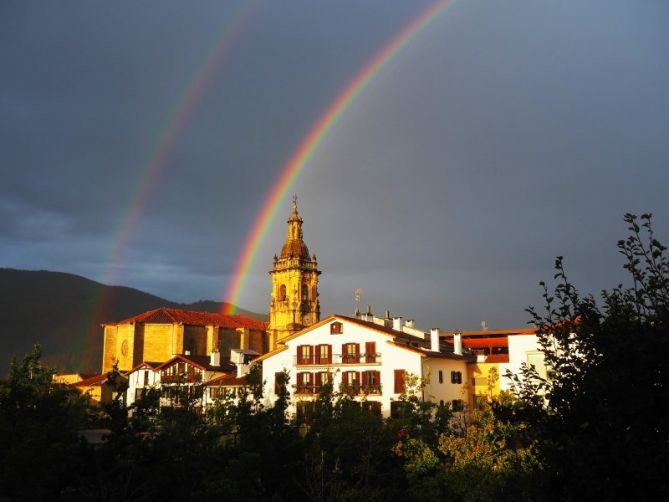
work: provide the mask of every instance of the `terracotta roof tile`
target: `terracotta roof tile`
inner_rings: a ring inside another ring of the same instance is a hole
[[[256,330],[265,330],[265,323],[262,321],[243,316],[233,315],[227,315],[216,313],[161,307],[115,323],[108,323],[111,325],[117,324],[144,323],[158,323],[163,324],[180,323],[195,326],[201,326],[214,325],[226,328],[248,328]]]
[[[228,373],[214,378],[210,380],[205,384],[208,386],[243,386],[248,384],[246,376],[242,377],[236,377],[236,373]]]

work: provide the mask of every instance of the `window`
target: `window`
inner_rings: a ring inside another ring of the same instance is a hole
[[[441,370],[439,370],[438,375],[438,379],[440,384],[444,383],[443,382],[443,371]]]
[[[376,346],[375,342],[366,342],[365,347],[365,359],[367,363],[376,363]]]
[[[462,373],[459,371],[451,371],[451,383],[454,384],[461,384],[462,382]]]
[[[319,393],[324,385],[332,385],[332,374],[329,372],[319,372],[315,374],[315,392]]]
[[[459,399],[456,399],[452,401],[452,410],[455,412],[460,412],[464,410],[464,405],[463,401]]]
[[[403,393],[405,390],[405,370],[401,369],[395,369],[394,372],[394,393]]]
[[[343,324],[340,322],[334,322],[330,324],[330,333],[333,334],[343,334]]]
[[[359,344],[355,343],[347,343],[342,346],[342,351],[343,363],[360,363],[359,352]]]
[[[301,289],[301,297],[303,302],[309,301],[308,300],[308,287],[306,283],[303,283]]]
[[[279,287],[278,294],[278,300],[281,301],[285,301],[286,299],[286,286],[283,284],[282,283]]]
[[[313,364],[313,358],[312,347],[309,345],[301,345],[296,349],[298,350],[297,359],[297,364],[302,365]]]
[[[305,394],[313,393],[313,374],[309,372],[298,372],[297,375],[297,393]]]
[[[407,405],[409,404],[401,401],[392,401],[391,404],[391,417],[396,419],[401,418],[406,414],[408,406]]]
[[[363,408],[367,410],[371,413],[375,415],[381,415],[382,405],[381,407],[381,402],[375,401],[366,401],[362,403]]]
[[[344,392],[353,393],[359,392],[360,388],[360,373],[355,371],[346,371],[342,373],[342,378],[343,388]]]
[[[508,347],[493,347],[492,350],[492,354],[508,354]]]
[[[275,372],[275,377],[274,394],[279,395],[282,389],[285,388],[286,382],[286,375],[282,372],[277,372],[276,374]]]
[[[144,371],[144,385],[145,387],[149,386],[149,371]]]
[[[322,344],[317,346],[316,359],[316,364],[331,364],[332,360],[332,352],[331,345],[327,344]]]
[[[135,391],[135,401],[139,400],[142,398],[144,391],[145,390],[141,388],[137,388]]]
[[[377,394],[381,392],[381,388],[380,381],[381,379],[379,371],[363,371],[361,377],[362,375],[362,384],[363,388],[366,393]]]

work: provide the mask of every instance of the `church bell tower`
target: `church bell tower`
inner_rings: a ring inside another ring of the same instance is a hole
[[[288,228],[287,239],[282,248],[280,256],[274,255],[272,270],[269,272],[272,280],[272,289],[270,303],[269,345],[271,350],[275,349],[278,342],[291,334],[320,320],[320,307],[318,289],[318,277],[321,273],[317,268],[316,255],[310,256],[309,251],[303,240],[302,225],[303,221],[298,213],[296,195],[293,199],[291,213],[287,222]]]

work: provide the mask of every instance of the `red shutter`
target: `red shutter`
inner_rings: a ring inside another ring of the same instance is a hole
[[[320,390],[322,386],[322,374],[321,372],[317,372],[315,376],[315,380],[316,392],[320,392]]]
[[[304,362],[302,356],[303,352],[302,351],[302,345],[298,345],[297,348],[297,365],[304,364]]]
[[[308,350],[307,364],[313,364],[314,360],[313,358],[314,356],[314,347],[310,346],[306,346]]]
[[[376,361],[376,349],[375,342],[366,342],[365,346],[366,358],[366,362],[369,363],[375,363]]]
[[[363,386],[367,386],[368,384],[368,373],[370,372],[364,371],[363,370],[361,377],[362,375],[362,380],[361,385]]]
[[[326,361],[323,362],[326,364],[331,364],[332,362],[332,345],[329,344],[324,346],[327,348],[327,356]]]
[[[405,370],[402,369],[398,370],[394,370],[394,393],[403,393],[405,390],[405,383],[404,378],[405,374]]]

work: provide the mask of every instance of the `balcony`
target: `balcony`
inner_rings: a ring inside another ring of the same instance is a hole
[[[381,384],[377,384],[359,385],[356,384],[352,385],[342,384],[342,392],[343,392],[349,395],[380,395],[382,392],[382,388]]]
[[[381,364],[381,354],[377,352],[378,353],[360,354],[334,354],[329,358],[324,358],[314,357],[306,358],[299,356],[293,356],[293,364],[296,366],[331,366],[338,365],[361,364]]]

